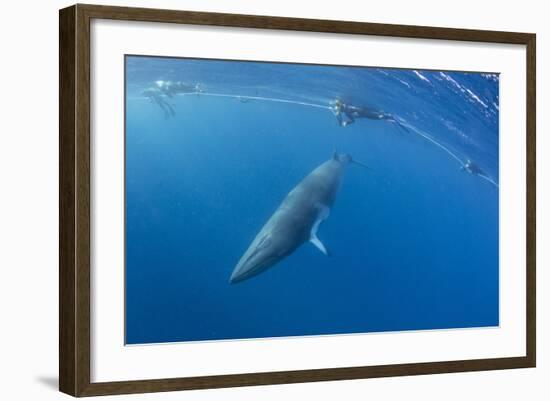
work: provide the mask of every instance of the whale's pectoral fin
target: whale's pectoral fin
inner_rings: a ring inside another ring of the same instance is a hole
[[[317,233],[320,223],[328,217],[329,213],[329,208],[325,206],[319,206],[319,213],[317,219],[311,228],[310,237],[309,241],[323,253],[327,256],[330,256],[330,253],[324,245],[317,236]]]
[[[331,256],[330,253],[324,245],[319,239],[319,238],[315,236],[310,238],[310,242],[316,247],[323,253],[327,256]]]

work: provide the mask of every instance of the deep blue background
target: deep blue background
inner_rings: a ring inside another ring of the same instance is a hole
[[[461,171],[459,162],[420,136],[383,121],[361,120],[343,129],[329,110],[291,104],[202,96],[182,96],[167,100],[176,108],[176,117],[165,119],[160,109],[139,94],[160,79],[202,83],[206,92],[273,97],[326,105],[336,96],[397,115],[420,132],[430,135],[461,159],[472,158],[498,183],[498,75],[422,71],[398,70],[136,57],[127,57],[126,132],[126,342],[130,344],[181,341],[490,326],[498,325],[498,189],[484,180]],[[330,218],[322,224],[318,235],[333,254],[328,259],[309,243],[265,273],[233,286],[227,281],[239,258],[284,197],[308,172],[330,157],[334,149],[348,152],[374,169],[374,173],[350,165]]]

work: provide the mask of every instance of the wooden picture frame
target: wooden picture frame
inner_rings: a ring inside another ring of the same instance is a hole
[[[60,32],[60,68],[59,72],[60,106],[60,151],[59,254],[60,258],[59,321],[59,391],[75,396],[87,396],[213,388],[382,377],[534,367],[536,359],[535,279],[535,244],[536,186],[535,171],[536,69],[536,38],[534,34],[352,22],[242,15],[86,5],[79,4],[60,10],[59,22]],[[90,379],[90,296],[90,120],[90,20],[101,19],[267,29],[446,40],[526,45],[527,99],[526,139],[527,143],[527,212],[525,273],[526,277],[526,356],[514,357],[390,365],[238,374],[215,376],[168,378],[163,379],[92,383]]]

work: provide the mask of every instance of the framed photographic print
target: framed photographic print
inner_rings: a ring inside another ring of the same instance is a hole
[[[60,10],[60,391],[76,396],[84,396],[535,367],[535,34],[83,5]]]

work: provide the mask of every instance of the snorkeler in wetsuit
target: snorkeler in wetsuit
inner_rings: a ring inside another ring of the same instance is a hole
[[[168,97],[171,98],[178,94],[190,93],[194,93],[198,94],[203,92],[202,85],[198,83],[194,85],[190,84],[180,81],[164,81],[156,81],[156,84],[159,90]]]
[[[499,187],[498,183],[493,180],[486,172],[479,167],[476,163],[469,159],[468,158],[466,162],[461,168],[461,170],[464,171],[481,178],[487,181],[493,185],[497,188]]]
[[[474,162],[472,160],[468,159],[465,164],[461,167],[461,170],[466,171],[471,174],[474,175],[483,176],[487,176],[485,172]]]
[[[362,106],[358,106],[346,103],[339,99],[336,99],[332,104],[331,108],[337,119],[340,126],[345,127],[355,122],[356,119],[361,118],[365,118],[373,120],[386,120],[392,122],[397,122],[391,114],[381,111]]]
[[[175,113],[174,107],[165,100],[163,92],[157,88],[147,88],[140,93],[151,101],[151,103],[156,104],[163,110],[165,118],[174,117]]]

